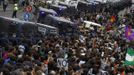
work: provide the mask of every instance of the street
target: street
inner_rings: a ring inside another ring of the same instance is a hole
[[[13,4],[9,4],[7,7],[6,12],[3,11],[3,8],[1,4],[0,8],[0,16],[11,17],[12,17],[13,9]],[[17,13],[17,17],[22,20],[23,20],[23,16],[24,14],[23,10],[19,10]]]

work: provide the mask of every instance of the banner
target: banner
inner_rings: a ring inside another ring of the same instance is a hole
[[[125,65],[129,65],[134,66],[134,50],[129,48],[127,52],[126,57]]]
[[[62,58],[58,58],[57,61],[57,67],[64,68],[68,68],[68,64],[67,59]]]

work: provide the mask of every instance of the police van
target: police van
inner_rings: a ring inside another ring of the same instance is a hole
[[[27,33],[25,34],[36,33],[34,34],[39,33],[40,33],[44,35],[52,35],[50,34],[55,35],[59,34],[58,33],[58,29],[55,27],[48,25],[38,23],[32,22],[23,21],[18,19],[5,17],[0,16],[0,32],[5,32],[10,34],[15,33],[19,33],[17,34],[22,33]]]
[[[45,21],[43,21],[48,14],[55,15],[57,15],[57,12],[52,9],[42,8],[44,7],[40,7],[38,8],[39,10],[38,14],[39,12],[38,22],[43,23]]]
[[[58,28],[59,30],[59,34],[66,35],[72,35],[77,33],[77,27],[74,22],[71,21],[66,19],[63,17],[58,17],[51,15],[47,15],[44,21],[44,23]]]

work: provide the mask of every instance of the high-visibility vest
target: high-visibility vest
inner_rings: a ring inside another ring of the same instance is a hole
[[[18,9],[17,5],[16,7],[15,5],[14,10],[17,11]]]

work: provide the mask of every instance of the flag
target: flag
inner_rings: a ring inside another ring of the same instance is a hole
[[[111,19],[110,20],[112,23],[116,21],[116,20],[115,16],[111,16]]]
[[[130,26],[126,26],[125,29],[125,35],[128,40],[134,40],[134,31],[133,33]]]
[[[126,37],[130,36],[132,32],[131,29],[131,27],[130,26],[126,26],[125,29],[125,33]]]
[[[134,66],[134,50],[129,48],[127,51],[125,63],[125,65],[130,65]]]

